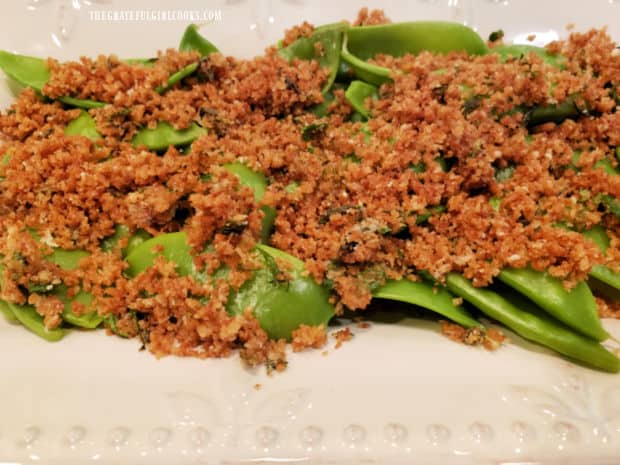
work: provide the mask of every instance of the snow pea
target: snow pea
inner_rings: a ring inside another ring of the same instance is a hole
[[[64,284],[60,284],[43,289],[43,292],[49,292],[60,299],[64,304],[64,309],[62,315],[63,320],[76,326],[92,329],[96,327],[101,323],[102,319],[92,307],[91,303],[94,296],[81,290],[71,298],[67,294],[67,289]],[[82,250],[65,250],[58,248],[53,248],[51,253],[45,257],[46,260],[57,265],[63,270],[68,271],[75,270],[78,266],[81,259],[87,257],[89,253]],[[73,302],[77,302],[87,307],[91,307],[91,311],[81,315],[77,315],[73,312],[72,307]],[[29,232],[37,241],[41,241],[39,235],[35,230],[29,230]],[[33,292],[38,292],[38,290],[30,290]]]
[[[528,268],[518,269],[508,268],[501,271],[498,276],[499,280],[526,296],[551,315],[576,331],[599,342],[605,340],[610,336],[603,327],[599,318],[597,305],[591,292],[586,283],[582,281],[569,291],[564,288],[562,281],[545,273]]]
[[[358,78],[375,85],[380,85],[390,79],[391,69],[370,64],[366,62],[378,54],[384,54],[399,57],[409,53],[416,54],[422,51],[428,51],[438,53],[445,53],[453,51],[464,51],[470,54],[484,54],[487,50],[486,44],[480,36],[470,28],[458,23],[435,21],[418,21],[354,27],[348,28],[345,32],[341,56],[351,67]]]
[[[9,307],[7,302],[0,300],[0,313],[4,315],[5,319],[10,323],[14,324],[19,323],[19,322]]]
[[[102,323],[103,319],[93,307],[93,298],[92,294],[80,290],[77,294],[71,297],[67,296],[67,289],[65,285],[61,284],[54,289],[54,293],[64,304],[64,309],[62,315],[62,319],[66,322],[76,326],[88,329],[95,329]],[[72,305],[75,301],[76,302],[84,306],[89,311],[86,313],[78,315],[73,312]]]
[[[620,274],[603,265],[595,265],[590,272],[590,276],[620,291]],[[591,230],[581,232],[582,234],[592,241],[604,255],[609,245],[609,238],[603,227],[599,225],[595,225]]]
[[[464,327],[469,328],[477,326],[482,326],[460,305],[455,305],[454,300],[454,295],[444,288],[436,286],[426,281],[421,281],[415,282],[404,279],[396,281],[394,280],[389,281],[373,292],[373,297],[378,298],[403,302],[413,304],[433,311]]]
[[[329,302],[330,294],[327,289],[319,285],[310,277],[304,275],[304,265],[302,261],[280,250],[264,245],[258,245],[257,250],[262,256],[264,267],[260,270],[236,292],[229,297],[227,308],[229,313],[236,314],[242,313],[247,308],[253,308],[254,314],[271,339],[290,339],[292,332],[302,324],[313,326],[322,325],[326,327],[328,322],[335,315],[335,307]],[[288,282],[277,282],[278,270],[275,259],[282,260],[292,268],[286,271],[292,276]]]
[[[94,329],[102,323],[102,318],[92,306],[92,302],[93,298],[92,294],[80,290],[78,293],[71,297],[67,296],[67,287],[63,284],[54,287],[52,294],[59,298],[64,304],[64,309],[62,315],[63,320],[73,325],[89,329]],[[88,256],[88,252],[80,250],[63,250],[56,247],[52,253],[45,258],[54,263],[64,270],[73,270],[77,268],[81,259]],[[76,315],[71,308],[74,301],[90,309],[90,311],[81,315]]]
[[[344,23],[335,23],[316,28],[310,37],[301,37],[286,47],[279,49],[278,54],[283,58],[290,62],[294,59],[307,60],[317,60],[320,66],[329,70],[329,76],[322,90],[324,94],[328,92],[335,80],[337,75],[340,61],[340,54],[343,32],[348,26]],[[316,44],[320,44],[321,52],[317,50]]]
[[[177,273],[181,276],[191,276],[202,282],[205,280],[203,274],[198,272],[195,267],[191,248],[187,241],[187,236],[185,232],[174,232],[160,235],[147,240],[139,244],[126,256],[126,260],[129,266],[126,271],[128,276],[134,277],[154,264],[156,257],[162,255],[167,261],[175,262]],[[161,247],[161,251],[155,252],[154,247]]]
[[[237,176],[238,179],[241,184],[250,188],[253,190],[255,202],[259,202],[262,198],[266,190],[267,185],[267,181],[265,177],[262,173],[255,172],[246,166],[240,163],[233,163],[222,165],[226,170]],[[271,234],[277,213],[273,207],[266,205],[260,206],[264,214],[260,234],[262,243],[267,243]]]
[[[288,254],[264,245],[257,245],[257,253],[264,266],[254,272],[253,276],[236,291],[232,292],[228,300],[226,308],[229,313],[235,315],[241,314],[248,308],[252,309],[261,326],[271,338],[277,339],[282,338],[289,339],[292,333],[300,324],[313,325],[326,324],[336,311],[329,301],[329,291],[315,283],[312,279],[303,275],[303,262]],[[129,265],[127,272],[130,277],[135,276],[152,265],[156,256],[161,255],[176,264],[178,273],[183,276],[190,275],[203,282],[208,278],[195,270],[191,248],[187,243],[186,232],[177,232],[158,236],[139,245],[126,259]],[[279,271],[275,262],[275,258],[283,260],[291,266],[292,280],[285,282],[278,282]],[[229,270],[222,268],[216,272],[216,276],[224,278]],[[156,245],[161,246],[162,250],[157,252],[152,251]]]
[[[159,122],[156,127],[152,129],[147,127],[141,128],[132,139],[132,144],[137,147],[141,145],[146,146],[149,150],[158,151],[166,150],[170,145],[177,146],[181,146],[188,145],[200,136],[208,131],[204,128],[193,122],[187,129],[178,130],[174,129],[168,122]]]
[[[195,24],[189,24],[185,30],[179,45],[179,51],[195,51],[199,52],[201,56],[206,56],[212,53],[220,51],[216,46],[201,35],[198,31],[198,26]]]
[[[142,229],[137,229],[130,237],[130,230],[126,225],[115,225],[115,232],[110,236],[105,238],[101,243],[101,249],[106,252],[113,250],[120,239],[124,238],[129,236],[127,244],[121,251],[123,257],[132,252],[135,247],[152,237],[148,232]]]
[[[215,45],[198,33],[198,26],[194,24],[190,24],[186,28],[179,44],[179,51],[197,51],[202,58],[212,53],[219,51]],[[159,93],[163,93],[178,82],[194,73],[199,68],[199,62],[193,62],[170,76],[165,86],[160,86],[155,90]]]
[[[498,54],[502,63],[512,58],[518,59],[532,53],[536,54],[538,56],[546,63],[557,68],[562,68],[566,59],[562,55],[549,53],[545,48],[524,44],[514,44],[510,45],[501,45],[488,49],[488,54]]]
[[[594,368],[613,373],[620,372],[620,359],[606,349],[596,341],[574,331],[570,328],[551,318],[526,299],[507,288],[503,288],[500,292],[495,292],[491,289],[474,287],[469,280],[455,273],[450,273],[447,277],[447,285],[450,290],[476,307],[488,316],[502,323],[524,338],[547,347],[568,357]]]
[[[189,128],[181,130],[176,130],[168,122],[159,122],[155,128],[140,128],[132,140],[133,146],[145,145],[149,150],[160,151],[166,150],[170,145],[179,146],[187,145],[207,131],[193,122]],[[65,130],[65,135],[81,135],[89,138],[94,141],[98,140],[102,137],[97,130],[95,120],[89,113],[84,111],[75,119],[69,122]]]
[[[29,56],[14,54],[6,51],[0,50],[0,68],[10,77],[23,86],[32,88],[40,93],[43,87],[49,79],[50,73],[45,60],[38,58]],[[68,96],[64,96],[56,99],[68,105],[86,109],[102,107],[105,103],[96,101],[76,98]]]
[[[178,51],[197,51],[202,58],[212,53],[219,51],[217,47],[198,33],[198,26],[194,24],[190,24],[186,28],[179,44]],[[155,90],[159,93],[163,93],[178,82],[194,73],[199,68],[199,61],[188,65],[170,76],[165,86],[160,86]]]
[[[87,112],[83,110],[78,117],[68,123],[64,131],[65,135],[79,135],[84,136],[94,141],[100,140],[101,136],[97,130],[95,119]]]
[[[15,317],[21,324],[32,332],[46,340],[52,342],[58,341],[64,337],[66,333],[66,331],[60,327],[52,329],[46,328],[43,322],[43,317],[37,313],[35,307],[28,305],[19,305],[11,303],[6,303]]]
[[[32,305],[18,305],[0,300],[0,312],[4,314],[8,321],[14,323],[20,323],[29,330],[44,339],[53,342],[58,341],[64,337],[65,332],[62,328],[48,329],[45,327],[43,318]],[[1,278],[2,267],[0,264],[0,276]],[[0,277],[0,289],[2,283]]]
[[[366,118],[370,118],[370,111],[366,106],[366,101],[369,97],[374,99],[378,98],[378,91],[377,87],[359,80],[354,80],[349,85],[345,93],[346,100],[361,114]]]

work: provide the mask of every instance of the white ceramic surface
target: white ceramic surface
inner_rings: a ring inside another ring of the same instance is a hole
[[[0,319],[0,464],[38,463],[55,465],[110,464],[127,465],[272,463],[469,465],[511,464],[616,465],[620,463],[620,376],[608,375],[577,367],[510,334],[511,344],[494,353],[453,344],[438,334],[436,324],[406,318],[395,324],[353,329],[355,338],[336,351],[331,339],[326,357],[319,351],[291,355],[289,370],[269,378],[262,370],[251,372],[242,368],[237,358],[204,361],[174,358],[157,359],[138,349],[138,343],[91,333],[73,333],[60,343],[48,344]],[[37,55],[73,58],[82,54],[115,53],[121,56],[149,56],[155,49],[176,46],[185,21],[93,22],[91,12],[117,10],[196,10],[215,19],[201,30],[226,53],[245,56],[256,54],[279,37],[284,29],[305,19],[318,24],[355,16],[358,1],[263,0],[191,1],[52,0],[3,1],[0,22],[0,48]],[[534,31],[539,42],[564,34],[564,25],[571,21],[581,28],[609,24],[612,35],[620,38],[620,4],[612,0],[570,1],[490,0],[366,1],[367,6],[384,8],[393,19],[450,19],[470,24],[485,34],[502,26],[509,39],[521,40]],[[0,80],[0,105],[5,106],[12,100],[6,84]],[[620,321],[607,321],[606,326],[620,339]]]

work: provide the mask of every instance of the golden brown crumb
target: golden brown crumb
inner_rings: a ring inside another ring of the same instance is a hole
[[[446,320],[440,320],[440,330],[442,334],[453,340],[458,342],[462,342],[465,336],[466,330],[461,326]]]
[[[602,318],[613,318],[620,319],[620,302],[614,302],[606,300],[596,295],[595,297],[599,312],[599,316]]]
[[[296,25],[286,31],[284,37],[282,41],[282,46],[285,47],[289,45],[301,37],[310,37],[314,30],[314,26],[309,23],[305,21],[300,25]]]
[[[391,22],[384,14],[383,10],[376,9],[369,11],[367,7],[363,7],[358,13],[357,19],[354,21],[353,26],[367,26],[374,25],[387,24]]]
[[[293,331],[291,344],[294,352],[300,352],[307,348],[311,348],[318,349],[325,345],[328,338],[323,325],[315,326],[309,326],[302,324],[299,328]]]
[[[339,349],[342,345],[344,342],[348,342],[349,341],[353,338],[353,334],[348,326],[345,328],[337,331],[331,334],[336,340],[335,349]]]
[[[486,332],[486,336],[483,345],[484,348],[491,351],[499,348],[506,340],[506,336],[502,332],[496,328],[489,328]]]
[[[468,345],[477,346],[481,345],[488,350],[497,350],[506,339],[502,332],[495,328],[490,328],[486,330],[481,327],[474,327],[467,329],[457,324],[444,320],[440,320],[440,327],[441,333],[453,340]]]

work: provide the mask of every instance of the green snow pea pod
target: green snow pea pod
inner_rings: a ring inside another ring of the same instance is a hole
[[[144,241],[138,245],[127,255],[126,260],[129,265],[126,271],[129,277],[134,277],[154,264],[156,257],[161,255],[168,261],[174,262],[176,265],[177,273],[181,276],[186,276],[190,275],[200,281],[204,281],[204,275],[198,272],[195,267],[191,248],[187,241],[187,236],[185,232],[174,232],[160,235]],[[163,249],[158,252],[154,251],[155,246]]]
[[[177,146],[181,146],[188,145],[200,136],[208,131],[193,122],[187,129],[178,130],[174,129],[168,122],[159,122],[156,127],[152,129],[147,127],[140,129],[132,139],[132,144],[135,146],[145,145],[149,150],[160,151],[166,150],[170,145]]]
[[[92,294],[80,290],[77,294],[71,297],[67,296],[67,289],[65,285],[61,284],[53,288],[53,295],[57,296],[64,304],[64,309],[62,315],[63,320],[73,325],[89,329],[95,329],[102,321],[102,317],[99,316],[96,310],[92,308],[92,302],[93,298]],[[63,250],[56,247],[52,253],[45,258],[57,265],[62,269],[69,271],[77,268],[81,259],[88,256],[88,252],[80,250]],[[79,303],[90,309],[90,311],[81,315],[77,315],[73,312],[72,307],[73,302]]]
[[[6,303],[18,321],[24,326],[32,332],[44,339],[51,342],[56,342],[63,338],[66,332],[65,330],[61,328],[47,329],[43,322],[43,317],[37,313],[35,307],[28,305],[18,305],[10,303]]]
[[[341,59],[348,64],[350,69],[350,73],[358,79],[376,86],[380,86],[382,84],[391,80],[391,76],[392,70],[388,68],[372,64],[350,53],[348,47],[347,35],[345,32],[341,52]]]
[[[126,225],[115,225],[115,230],[114,234],[104,239],[101,244],[101,249],[106,252],[113,250],[119,240],[130,235],[130,230]],[[121,250],[123,258],[134,250],[138,245],[152,237],[153,236],[143,229],[138,229],[129,237],[128,242],[124,249]]]
[[[95,119],[87,112],[83,110],[78,117],[68,123],[64,131],[65,135],[79,135],[84,136],[94,141],[100,140],[101,136],[97,130]]]
[[[155,129],[143,128],[138,131],[132,140],[133,146],[146,145],[149,150],[161,151],[167,149],[170,145],[179,146],[187,145],[207,131],[193,122],[189,128],[181,130],[176,130],[168,123],[164,122],[160,122]],[[94,141],[101,139],[101,136],[97,130],[94,118],[88,112],[82,112],[78,117],[70,122],[65,129],[65,135],[81,135],[89,138]]]
[[[557,68],[562,68],[563,64],[566,60],[562,55],[556,54],[552,54],[544,48],[525,44],[513,44],[511,45],[501,45],[488,49],[488,54],[499,54],[501,62],[504,62],[511,58],[519,58],[533,53],[537,55],[546,63]]]
[[[64,309],[62,315],[63,320],[78,326],[92,329],[99,325],[102,321],[95,309],[82,315],[76,315],[71,308],[74,301],[91,308],[92,295],[81,290],[75,295],[71,297],[67,296],[67,287],[63,284],[42,289],[43,293],[49,291],[64,303]],[[87,257],[89,253],[82,250],[65,250],[58,248],[53,248],[52,253],[45,257],[46,260],[59,266],[62,270],[69,271],[73,270],[77,268],[81,259]],[[41,239],[35,230],[29,230],[30,234],[38,241]],[[40,292],[36,285],[30,287],[31,292]]]
[[[36,309],[30,305],[20,305],[14,304],[0,300],[0,310],[10,322],[16,322],[20,323],[32,332],[46,340],[53,342],[60,340],[65,335],[65,331],[61,328],[47,329],[44,324],[44,320],[42,316],[36,312]],[[0,274],[2,269],[0,265]],[[0,280],[0,288],[1,286],[1,278]]]
[[[54,293],[64,304],[64,309],[62,315],[63,320],[75,326],[90,329],[95,329],[102,323],[103,319],[92,306],[93,297],[92,294],[82,291],[71,297],[67,296],[67,288],[62,284],[54,288]],[[75,301],[76,302],[91,310],[85,314],[78,315],[73,312],[72,305]]]
[[[568,357],[600,370],[615,373],[620,372],[620,359],[610,352],[597,342],[576,332],[559,322],[551,318],[526,299],[509,289],[503,289],[500,293],[492,290],[474,287],[469,280],[455,273],[447,275],[447,285],[449,289],[479,309],[488,316],[500,322],[524,338],[547,347]]]
[[[620,274],[603,265],[595,265],[590,272],[590,276],[620,291]],[[599,249],[604,255],[609,245],[609,238],[603,227],[599,225],[595,225],[591,230],[581,232],[582,234],[591,240]]]
[[[327,81],[323,87],[323,94],[327,93],[335,81],[339,66],[343,32],[348,26],[344,23],[336,23],[317,27],[314,31],[311,37],[301,37],[286,47],[278,50],[278,54],[285,59],[290,62],[295,58],[303,60],[311,60],[316,59],[321,67],[329,70],[329,75]],[[321,52],[317,51],[316,43],[320,44]]]
[[[413,304],[433,311],[464,327],[469,328],[482,325],[472,317],[469,314],[462,306],[454,304],[454,296],[444,288],[435,286],[429,282],[423,281],[414,282],[407,280],[400,280],[398,281],[388,281],[373,293],[373,297],[403,302]]]
[[[262,198],[267,187],[267,181],[265,177],[262,173],[255,172],[246,166],[240,163],[232,163],[223,165],[226,170],[236,175],[241,184],[250,188],[253,190],[255,202],[259,202]],[[275,209],[267,205],[260,207],[264,214],[262,222],[261,233],[261,243],[267,243],[271,234],[277,213]]]
[[[52,253],[46,257],[47,260],[58,265],[62,269],[66,271],[73,270],[77,268],[81,259],[86,257],[89,255],[88,252],[81,250],[65,250],[58,248],[54,248]]]
[[[310,326],[322,325],[326,327],[329,321],[335,314],[335,308],[330,302],[330,294],[328,290],[318,284],[310,277],[304,275],[304,265],[302,261],[280,250],[264,245],[257,245],[258,251],[266,254],[265,259],[266,266],[260,276],[243,285],[236,294],[229,298],[229,311],[236,313],[246,309],[245,303],[253,304],[254,314],[271,339],[290,339],[293,331],[303,324]],[[287,263],[292,269],[288,272],[293,276],[289,282],[280,283],[276,281],[277,269],[274,259],[278,259]]]
[[[179,51],[197,51],[203,57],[218,51],[217,47],[210,42],[198,33],[196,24],[190,24],[185,30],[180,42],[179,47]],[[195,62],[189,64],[169,77],[165,86],[158,87],[156,91],[161,94],[183,79],[193,74],[199,68],[199,62]]]
[[[599,318],[597,305],[591,292],[586,283],[582,281],[570,291],[566,290],[560,280],[545,273],[536,271],[530,268],[516,269],[508,268],[501,271],[498,279],[524,295],[554,317],[576,331],[597,341],[604,341],[610,336],[603,327]]]
[[[180,51],[195,51],[199,52],[201,56],[206,56],[212,53],[219,51],[217,47],[201,35],[198,31],[198,26],[195,24],[189,24],[185,30],[178,47]]]
[[[271,338],[290,338],[292,331],[298,328],[300,324],[315,325],[326,324],[333,315],[335,310],[329,302],[329,292],[314,282],[311,278],[303,276],[303,262],[283,252],[264,245],[258,245],[257,249],[264,266],[254,272],[253,276],[236,291],[231,293],[226,306],[228,313],[236,315],[241,314],[248,308],[252,309],[261,326]],[[135,276],[150,267],[157,255],[163,255],[166,259],[175,262],[180,275],[191,275],[203,282],[207,277],[196,272],[191,249],[187,243],[186,233],[174,233],[164,234],[140,244],[126,259],[129,264],[127,272],[129,276]],[[282,259],[291,265],[292,280],[283,283],[277,281],[278,270],[274,258]],[[216,276],[224,278],[229,270],[222,268],[216,272]],[[160,245],[163,249],[159,252],[153,252],[154,245]]]
[[[370,111],[366,106],[366,102],[367,98],[378,99],[378,91],[377,87],[358,80],[354,80],[349,85],[345,93],[345,98],[354,108],[356,110],[366,118],[370,118]]]
[[[0,68],[10,77],[20,84],[34,89],[40,92],[49,79],[50,73],[46,65],[45,61],[39,58],[29,56],[14,54],[0,49]]]
[[[4,315],[5,319],[10,323],[14,324],[19,323],[19,322],[9,307],[7,302],[0,300],[0,313]]]
[[[459,23],[435,21],[418,21],[366,26],[352,27],[346,30],[341,56],[351,67],[359,78],[372,84],[379,85],[389,80],[391,71],[387,68],[373,65],[365,62],[379,54],[383,54],[399,57],[408,53],[416,54],[422,51],[428,51],[436,53],[447,53],[453,51],[462,51],[472,54],[484,54],[487,50],[486,44],[480,36],[470,28]]]
[[[26,87],[30,87],[41,93],[43,87],[49,79],[50,73],[46,61],[40,58],[15,54],[6,51],[0,50],[0,68],[10,77],[20,84]],[[68,96],[64,96],[57,99],[63,103],[73,106],[87,109],[105,106],[105,103],[96,101],[76,98]]]

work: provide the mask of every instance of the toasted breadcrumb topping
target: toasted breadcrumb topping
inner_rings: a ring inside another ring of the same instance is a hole
[[[378,99],[370,101],[372,117],[366,124],[349,120],[353,110],[338,89],[325,117],[319,118],[306,110],[323,101],[321,89],[329,73],[315,61],[286,62],[272,48],[253,60],[240,60],[215,53],[200,59],[198,71],[161,95],[157,90],[172,73],[200,58],[193,52],[164,51],[151,66],[129,64],[113,56],[66,63],[48,60],[51,77],[41,93],[46,97],[72,96],[108,104],[90,111],[103,138],[99,141],[64,134],[65,126],[81,113],[25,89],[10,108],[0,114],[0,154],[10,155],[0,166],[0,253],[2,257],[2,300],[35,306],[49,329],[60,325],[63,302],[42,292],[27,292],[28,286],[55,286],[63,282],[73,294],[80,288],[94,295],[94,307],[103,316],[115,316],[118,334],[141,338],[156,356],[223,357],[238,349],[244,364],[280,371],[286,367],[286,340],[271,341],[250,311],[234,317],[226,312],[226,298],[246,281],[257,266],[251,253],[260,237],[263,204],[278,210],[271,244],[305,261],[306,270],[317,282],[330,284],[337,309],[365,309],[372,299],[372,289],[389,279],[416,278],[416,270],[425,270],[441,283],[448,272],[459,272],[479,287],[491,283],[503,267],[531,267],[561,278],[569,289],[600,263],[620,272],[620,230],[618,218],[599,208],[598,195],[620,198],[620,176],[607,174],[597,163],[604,159],[617,166],[613,150],[620,145],[620,113],[612,94],[620,95],[620,59],[606,30],[592,30],[549,45],[548,50],[567,57],[561,70],[547,65],[535,53],[501,63],[496,55],[468,56],[462,53],[377,56],[372,62],[393,69],[393,80],[380,87]],[[203,284],[178,273],[174,265],[159,258],[152,267],[131,280],[126,277],[121,243],[111,252],[100,251],[100,244],[119,224],[156,234],[184,230],[195,250],[209,249],[196,257],[195,265],[211,274],[223,264],[232,269],[228,277]],[[208,130],[185,151],[171,147],[161,155],[130,144],[140,127],[153,128],[161,120],[180,130],[195,123]],[[513,109],[561,102],[578,93],[588,113],[579,119],[542,125],[529,133],[524,112]],[[451,339],[495,349],[505,338],[497,329],[480,332],[442,321],[441,331]],[[265,175],[270,183],[261,202],[220,165],[238,161]],[[293,351],[325,346],[326,328],[302,326],[292,334]],[[90,252],[73,271],[61,269],[44,258],[56,247]],[[611,239],[605,255],[577,231],[602,223]],[[354,25],[384,24],[387,20],[381,11],[361,10]],[[313,26],[305,23],[288,31],[282,45],[312,34]],[[601,316],[620,317],[617,305],[598,299]],[[325,128],[309,140],[301,135],[305,126],[321,122]],[[347,328],[334,333],[337,349],[354,334]],[[73,308],[77,315],[88,310],[78,305]],[[244,227],[226,231],[231,222]]]

